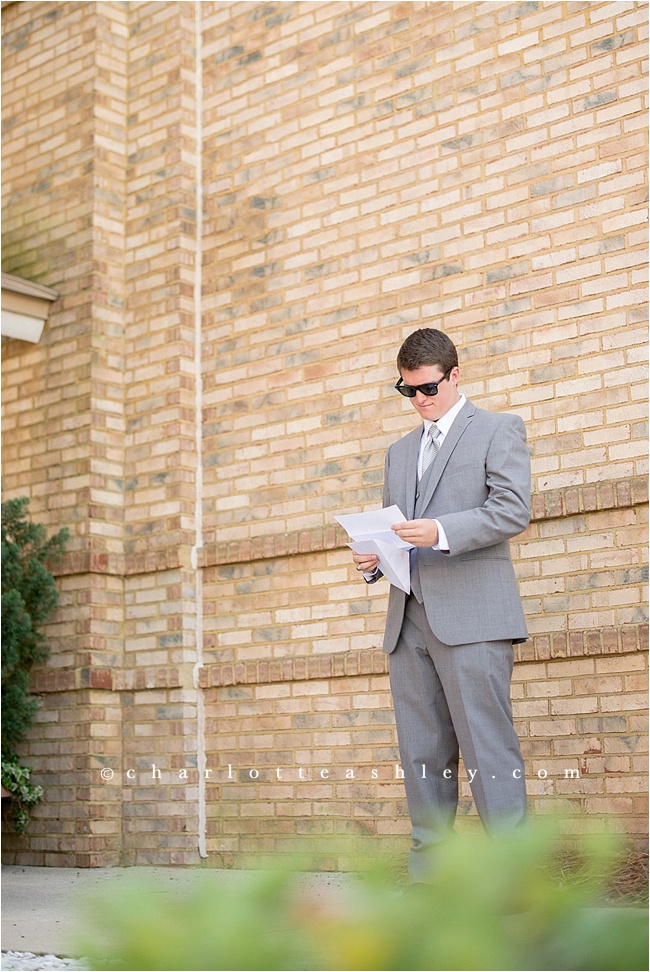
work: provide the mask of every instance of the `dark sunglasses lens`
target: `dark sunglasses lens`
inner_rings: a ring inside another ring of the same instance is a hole
[[[438,383],[428,383],[418,386],[419,390],[426,396],[433,396],[437,395],[438,391]]]
[[[397,389],[403,396],[411,398],[415,396],[416,392],[416,388],[412,386],[406,385],[401,384],[396,386]]]

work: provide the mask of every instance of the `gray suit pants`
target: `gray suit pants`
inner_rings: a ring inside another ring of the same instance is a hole
[[[432,633],[422,605],[410,595],[397,647],[390,657],[390,676],[400,753],[412,831],[412,845],[409,860],[409,873],[413,881],[424,881],[435,857],[435,846],[452,834],[457,807],[459,747],[468,775],[476,807],[486,831],[498,837],[526,825],[526,798],[523,761],[512,719],[510,684],[513,666],[513,651],[511,641],[495,641],[449,646],[440,642]]]

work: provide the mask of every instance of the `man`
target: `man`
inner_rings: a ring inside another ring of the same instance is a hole
[[[491,834],[506,834],[526,823],[526,799],[523,762],[512,720],[510,693],[514,643],[527,639],[526,626],[509,551],[509,539],[524,530],[529,523],[530,463],[523,421],[517,416],[480,410],[458,392],[460,373],[455,345],[442,331],[424,327],[408,336],[399,351],[396,363],[401,376],[395,388],[409,399],[424,423],[392,445],[386,455],[383,506],[398,505],[408,520],[392,527],[399,537],[411,544],[411,595],[391,585],[383,650],[390,654],[390,681],[412,833],[409,871],[412,882],[426,881],[436,845],[452,833],[458,798],[459,747],[482,823]],[[354,561],[369,584],[381,578],[377,556],[354,553]]]

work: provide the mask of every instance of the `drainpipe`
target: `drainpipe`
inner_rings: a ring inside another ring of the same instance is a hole
[[[198,784],[198,849],[200,857],[207,858],[206,839],[206,753],[204,693],[200,685],[200,672],[203,666],[203,586],[202,568],[199,563],[199,552],[203,547],[203,485],[202,446],[202,401],[203,397],[202,376],[202,240],[203,220],[202,121],[202,53],[201,0],[195,0],[195,104],[196,160],[195,180],[196,234],[194,292],[194,371],[196,395],[195,404],[196,471],[195,476],[195,544],[191,550],[192,565],[195,575],[196,635],[196,660],[193,670],[193,681],[196,694],[197,711],[196,720]]]

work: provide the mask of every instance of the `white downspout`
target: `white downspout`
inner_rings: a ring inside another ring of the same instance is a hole
[[[199,563],[198,551],[203,548],[202,402],[203,396],[202,373],[202,280],[203,180],[202,157],[202,55],[201,0],[195,0],[195,124],[196,132],[195,195],[196,221],[194,299],[194,332],[195,412],[196,467],[195,480],[195,543],[191,552],[193,569],[195,573],[196,637],[196,660],[193,671],[193,680],[196,693],[197,711],[196,717],[198,788],[198,848],[200,857],[207,858],[206,839],[206,751],[204,694],[199,682],[200,672],[203,666],[203,598],[202,569]]]

